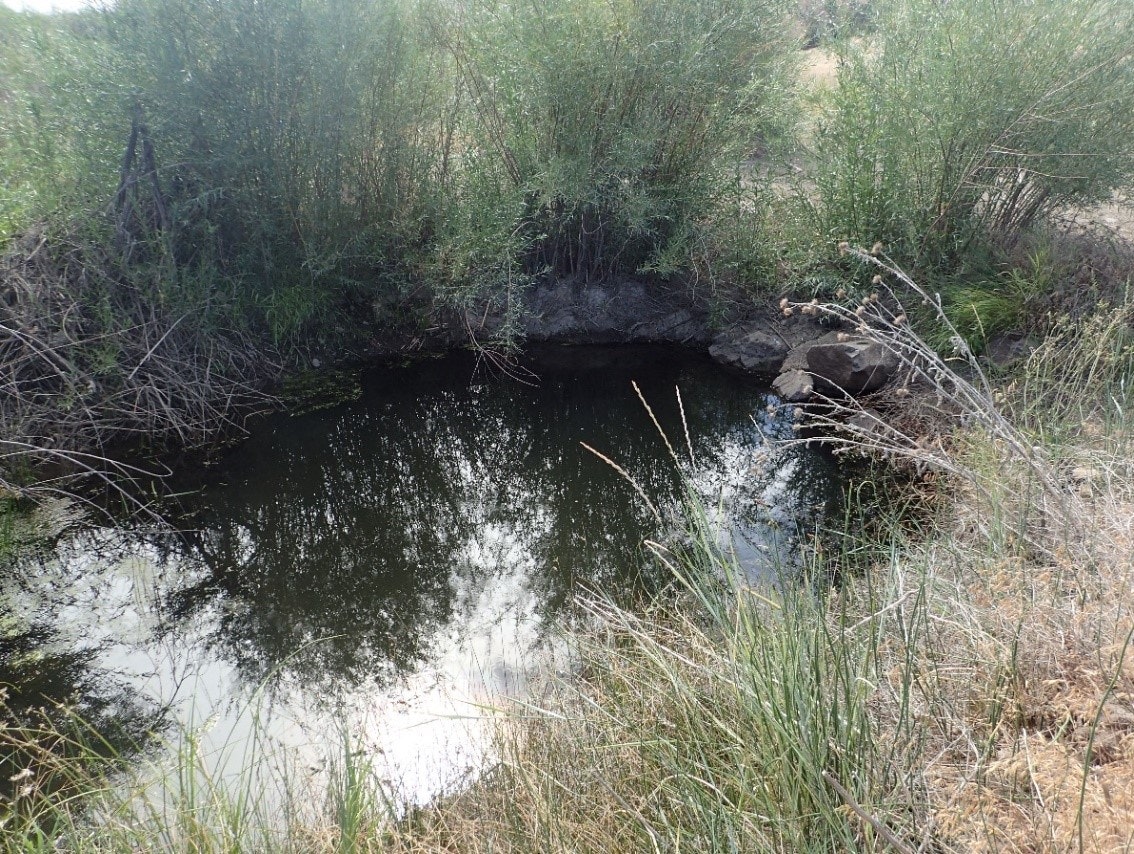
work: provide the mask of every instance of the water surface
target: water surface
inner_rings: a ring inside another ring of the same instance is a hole
[[[752,581],[791,561],[797,532],[817,525],[834,486],[831,466],[819,453],[801,448],[768,452],[766,437],[790,436],[789,414],[768,412],[775,399],[748,380],[680,350],[622,347],[537,349],[509,376],[466,353],[363,374],[357,401],[299,416],[275,415],[191,486],[184,532],[176,535],[145,530],[90,527],[72,531],[52,552],[3,578],[4,593],[58,664],[45,663],[34,691],[78,696],[101,718],[165,723],[174,740],[189,726],[203,742],[214,774],[234,773],[248,761],[249,746],[266,737],[291,749],[314,775],[340,728],[379,761],[407,799],[422,801],[454,785],[485,762],[483,707],[524,689],[532,674],[552,660],[557,628],[570,620],[572,595],[583,586],[630,603],[664,589],[670,579],[640,544],[674,533],[668,515],[681,499],[679,468],[706,503]],[[630,482],[582,445],[587,444],[621,466],[666,517],[660,523]],[[681,462],[675,462],[630,383],[636,382]]]

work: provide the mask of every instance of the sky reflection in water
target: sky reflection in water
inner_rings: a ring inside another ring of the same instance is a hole
[[[680,387],[693,457],[686,474],[729,532],[746,571],[755,578],[790,552],[796,524],[812,527],[834,486],[827,460],[805,449],[779,452],[763,475],[753,465],[766,436],[790,434],[790,423],[765,411],[769,399],[747,379],[724,372],[704,360],[661,348],[549,348],[527,356],[540,384],[532,387],[478,369],[474,358],[464,354],[364,376],[360,401],[298,417],[277,416],[217,466],[193,504],[192,531],[176,536],[94,529],[69,537],[52,556],[25,567],[9,585],[22,608],[59,648],[88,650],[88,667],[132,699],[168,707],[168,718],[207,729],[202,738],[218,751],[216,767],[240,766],[257,726],[296,751],[306,767],[317,767],[335,727],[345,727],[387,763],[408,798],[425,800],[483,762],[484,725],[478,705],[522,689],[531,671],[547,660],[550,628],[562,621],[578,584],[626,598],[658,591],[667,581],[662,568],[642,551],[642,538],[665,535],[626,480],[580,445],[585,442],[621,464],[661,508],[677,506],[679,483],[674,463],[630,385],[635,379],[676,449],[688,456],[674,389]]]

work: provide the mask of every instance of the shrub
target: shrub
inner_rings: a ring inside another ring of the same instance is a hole
[[[772,134],[785,56],[784,3],[779,0],[709,0],[705,2],[538,0],[508,6],[493,0],[470,0],[439,26],[458,67],[472,111],[461,149],[461,178],[454,216],[441,253],[450,279],[459,285],[527,281],[543,272],[585,280],[647,271],[664,275],[684,266],[688,246],[737,164],[761,133]]]
[[[430,231],[435,197],[444,176],[448,102],[443,62],[426,47],[413,12],[396,1],[304,2],[285,0],[197,3],[186,0],[125,0],[107,17],[114,41],[128,68],[124,75],[135,87],[125,106],[149,120],[174,221],[172,248],[178,265],[215,265],[227,281],[239,283],[244,311],[264,322],[278,343],[313,325],[325,329],[336,302],[372,300],[376,288],[403,283],[407,259]]]
[[[121,141],[117,134],[113,79],[94,13],[52,16],[19,14],[0,7],[0,167],[0,242],[6,241],[49,212],[62,207],[82,208],[94,197],[102,207],[113,188],[114,162],[120,155]]]
[[[979,245],[993,239],[1010,242],[1056,209],[1099,201],[1134,177],[1131,141],[1134,137],[1134,7],[1119,0],[1004,2],[1000,0],[892,0],[880,7],[877,34],[867,43],[842,42],[840,85],[833,93],[816,139],[818,219],[826,240],[885,241],[896,259],[923,269],[958,264],[980,255]]]

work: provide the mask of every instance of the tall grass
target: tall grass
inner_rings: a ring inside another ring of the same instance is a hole
[[[235,287],[236,315],[261,319],[277,343],[290,342],[313,330],[332,331],[335,312],[349,309],[367,318],[371,302],[408,285],[405,263],[432,229],[447,168],[452,96],[445,60],[424,36],[414,8],[396,0],[332,0],[310,3],[282,1],[203,4],[169,0],[133,0],[118,5],[107,18],[112,47],[123,58],[125,81],[151,126],[173,212],[172,250],[179,265],[211,267],[216,274],[211,286]]]
[[[104,205],[113,191],[113,170],[104,167],[119,158],[121,141],[117,136],[112,67],[96,19],[90,14],[54,17],[16,13],[5,7],[0,12],[0,137],[0,246],[29,225],[63,206],[78,206],[95,196]]]

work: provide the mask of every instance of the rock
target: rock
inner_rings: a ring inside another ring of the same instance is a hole
[[[791,370],[778,375],[772,384],[772,389],[785,401],[791,403],[799,403],[808,401],[814,395],[814,385],[811,375],[801,370]]]
[[[879,388],[889,380],[899,365],[897,357],[879,342],[855,337],[845,341],[817,344],[809,348],[806,355],[807,369],[813,376],[817,387],[841,391],[852,395],[870,392]]]
[[[564,281],[542,283],[525,293],[520,334],[529,341],[572,344],[591,343],[656,343],[707,344],[710,339],[708,311],[681,289],[650,287],[633,279],[599,283]]]
[[[792,348],[782,366],[781,371],[786,372],[794,370],[808,371],[807,353],[814,347],[820,345],[837,343],[846,339],[846,333],[835,331],[806,338]]]
[[[846,420],[846,424],[851,434],[856,436],[885,440],[889,432],[882,417],[876,410],[867,408],[852,415]]]
[[[726,332],[718,336],[709,350],[709,355],[716,361],[751,373],[769,376],[776,374],[780,369],[788,352],[788,345],[778,336],[762,330],[742,331],[738,332]]]
[[[1035,348],[1035,344],[1020,333],[996,333],[989,338],[986,345],[984,355],[986,360],[994,367],[1000,369],[1005,369],[1027,358]]]

